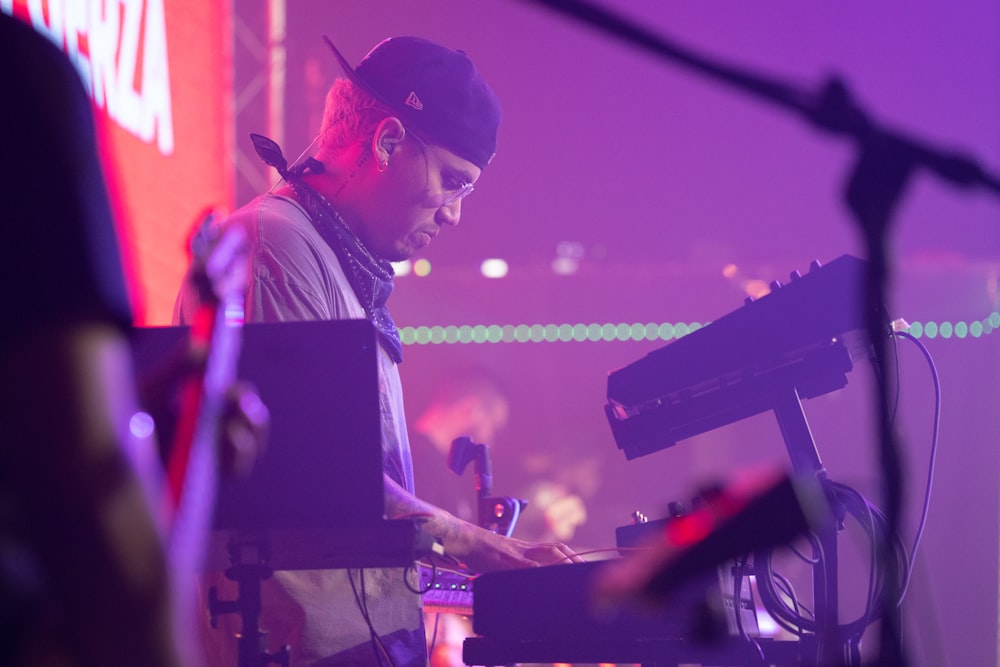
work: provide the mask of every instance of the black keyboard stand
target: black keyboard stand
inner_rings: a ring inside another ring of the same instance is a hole
[[[819,664],[840,664],[843,658],[842,647],[853,653],[859,649],[854,638],[839,637],[838,629],[838,565],[837,538],[838,522],[832,521],[817,530],[818,548],[814,551],[815,562],[813,576],[814,601],[819,643],[824,655],[819,656]],[[828,492],[829,480],[823,466],[796,389],[791,386],[775,393],[774,411],[795,472],[802,476],[812,475],[823,485],[828,501],[835,502],[835,494]],[[838,517],[843,516],[844,508],[832,507],[833,514]]]
[[[227,545],[231,564],[225,571],[226,577],[238,584],[238,594],[236,600],[219,600],[216,586],[209,589],[209,610],[212,628],[216,628],[218,616],[231,613],[239,613],[241,620],[241,631],[236,635],[238,643],[238,667],[265,667],[270,664],[290,667],[290,647],[286,644],[275,654],[270,653],[265,649],[267,633],[261,630],[259,623],[261,608],[261,582],[271,577],[274,571],[268,564],[270,553],[270,541],[265,537],[260,537],[247,541],[240,541],[232,537]],[[256,554],[253,558],[245,560],[247,553]]]

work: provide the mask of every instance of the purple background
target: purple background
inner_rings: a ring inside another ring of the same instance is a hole
[[[464,205],[461,227],[445,231],[424,254],[434,267],[429,277],[401,277],[391,305],[400,326],[710,321],[742,305],[743,285],[722,275],[723,266],[736,264],[744,278],[768,281],[846,253],[866,254],[840,193],[855,156],[852,144],[809,126],[800,118],[524,2],[492,0],[305,2],[289,2],[286,153],[294,154],[308,143],[318,123],[318,98],[337,72],[319,37],[325,32],[354,63],[386,35],[418,34],[469,52],[505,105],[498,155]],[[815,91],[830,74],[839,74],[872,117],[934,145],[968,151],[996,174],[1000,170],[1000,5],[992,0],[941,2],[738,3],[619,0],[606,5],[702,54]],[[586,497],[589,518],[571,542],[577,548],[608,547],[633,508],[658,517],[668,501],[687,498],[703,483],[765,464],[788,465],[774,417],[763,414],[630,463],[617,451],[603,414],[606,375],[663,344],[655,342],[408,345],[402,370],[411,418],[426,405],[429,389],[450,375],[475,366],[500,375],[511,393],[512,421],[493,445],[497,492],[518,494],[540,480],[555,480]],[[938,365],[944,393],[940,451],[928,527],[903,615],[913,665],[997,665],[999,417],[1000,346],[996,334],[978,339],[923,339]],[[893,282],[890,294],[891,315],[913,321],[978,320],[997,310],[1000,269],[1000,200],[980,192],[963,192],[922,171],[913,178],[889,230]],[[851,485],[880,503],[870,404],[870,367],[855,369],[847,389],[804,404],[830,478]],[[932,388],[925,363],[914,347],[903,344],[901,424],[906,462],[905,537],[910,543],[923,497],[931,430]],[[868,547],[856,525],[841,537],[844,616],[854,616],[868,574],[860,563]],[[577,275],[554,276],[549,265],[565,241],[582,253]],[[479,278],[479,263],[488,257],[504,257],[512,268],[504,280]]]

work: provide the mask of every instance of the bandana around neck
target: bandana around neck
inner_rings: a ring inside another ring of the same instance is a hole
[[[311,157],[289,169],[279,146],[267,137],[251,133],[255,151],[263,161],[277,170],[282,177],[293,189],[299,201],[309,214],[311,222],[340,260],[352,289],[378,333],[380,343],[396,364],[402,362],[402,347],[397,328],[386,306],[392,291],[394,272],[389,262],[371,252],[346,224],[340,214],[327,199],[304,181],[303,176],[309,173],[322,173],[324,165]]]

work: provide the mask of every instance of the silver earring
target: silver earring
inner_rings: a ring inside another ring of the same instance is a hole
[[[386,171],[388,164],[388,159],[385,159],[381,161],[376,160],[376,168],[379,173],[383,173]]]

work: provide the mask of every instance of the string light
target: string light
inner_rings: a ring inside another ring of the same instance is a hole
[[[431,262],[425,258],[422,258],[415,261],[412,268],[413,275],[420,277],[425,277],[429,275],[431,271]]]
[[[701,328],[705,324],[696,322],[686,323],[586,323],[495,325],[464,325],[400,327],[399,331],[402,343],[419,345],[456,344],[538,343],[581,342],[666,341],[675,339]]]
[[[924,322],[916,321],[910,324],[908,332],[916,338],[938,339],[956,339],[979,338],[990,334],[1000,328],[1000,313],[994,312],[985,318],[971,322],[961,321],[954,322],[948,321],[928,321]]]
[[[709,323],[698,322],[630,323],[613,323],[511,324],[427,326],[404,326],[399,329],[402,342],[407,345],[530,343],[580,343],[584,342],[671,341],[698,330]],[[914,321],[907,331],[916,338],[938,339],[955,341],[982,338],[1000,329],[1000,313],[994,312],[984,319],[971,321]]]

